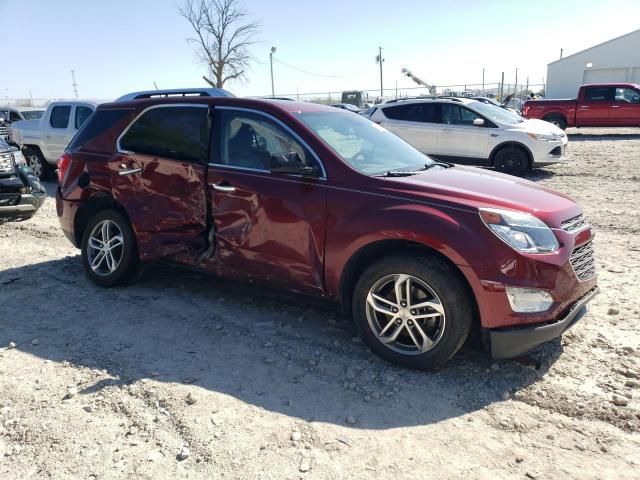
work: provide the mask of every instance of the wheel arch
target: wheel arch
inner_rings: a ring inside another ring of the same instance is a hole
[[[526,145],[520,142],[516,141],[506,141],[494,147],[490,154],[489,158],[490,162],[490,166],[495,167],[495,158],[498,152],[506,148],[516,148],[524,151],[527,156],[529,163],[529,167],[532,167],[534,163],[533,153],[531,151]]]
[[[567,124],[567,116],[565,112],[559,111],[553,110],[553,111],[546,113],[542,118],[542,120],[547,121],[549,121],[547,119],[554,117],[558,117],[562,118]]]
[[[131,226],[129,217],[125,209],[111,194],[104,191],[98,191],[90,194],[83,202],[74,218],[74,240],[77,248],[81,245],[83,233],[89,221],[94,215],[103,210],[110,209],[118,210],[127,220]]]
[[[374,241],[363,246],[351,255],[344,268],[340,280],[340,306],[342,313],[348,315],[351,311],[353,295],[357,281],[368,266],[383,258],[396,254],[411,252],[435,257],[448,264],[463,284],[472,302],[473,314],[473,323],[479,325],[480,319],[476,298],[473,290],[467,278],[454,261],[441,252],[424,244],[410,240],[394,239],[386,239]]]

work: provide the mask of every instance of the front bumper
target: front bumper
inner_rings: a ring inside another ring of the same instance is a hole
[[[582,318],[587,312],[586,304],[599,292],[599,288],[596,286],[574,304],[562,318],[554,323],[537,326],[488,330],[492,358],[498,359],[513,358],[527,354],[549,340],[560,336]]]
[[[543,166],[563,162],[566,158],[566,152],[568,144],[568,140],[565,134],[560,141],[546,142],[539,142],[540,145],[537,145],[533,152],[533,166]]]
[[[27,220],[33,216],[44,202],[45,200],[45,195],[21,194],[17,204],[13,202],[9,205],[4,205],[0,202],[0,218],[15,220]]]

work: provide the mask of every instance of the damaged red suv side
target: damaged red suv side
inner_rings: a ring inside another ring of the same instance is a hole
[[[85,272],[94,283],[107,287],[128,282],[139,263],[161,258],[211,271],[219,276],[250,280],[335,300],[351,313],[365,342],[380,356],[405,366],[430,369],[452,358],[477,321],[494,358],[520,356],[562,333],[584,315],[587,303],[597,292],[591,230],[576,203],[567,196],[511,176],[433,161],[385,129],[353,113],[313,104],[236,98],[172,97],[102,104],[60,158],[57,209],[64,234],[81,250]]]

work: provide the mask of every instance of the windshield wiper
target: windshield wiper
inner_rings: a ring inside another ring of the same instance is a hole
[[[401,177],[414,175],[434,167],[448,168],[454,166],[451,164],[440,162],[434,162],[432,163],[424,164],[423,166],[409,170],[403,170],[397,169],[388,171],[384,174],[376,175],[374,176],[391,177]]]

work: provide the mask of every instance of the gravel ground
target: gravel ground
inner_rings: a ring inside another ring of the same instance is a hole
[[[96,288],[83,277],[78,252],[66,241],[58,227],[53,197],[28,223],[0,225],[0,479],[56,478],[182,478],[283,479],[456,478],[475,479],[640,478],[640,335],[638,331],[640,268],[640,130],[571,130],[568,163],[534,171],[530,179],[570,194],[580,203],[595,228],[601,292],[592,302],[590,312],[575,328],[531,356],[530,362],[493,362],[474,344],[466,345],[450,364],[435,374],[415,372],[392,366],[372,355],[330,306],[283,294],[255,290],[166,265],[150,265],[134,286],[109,290]]]

